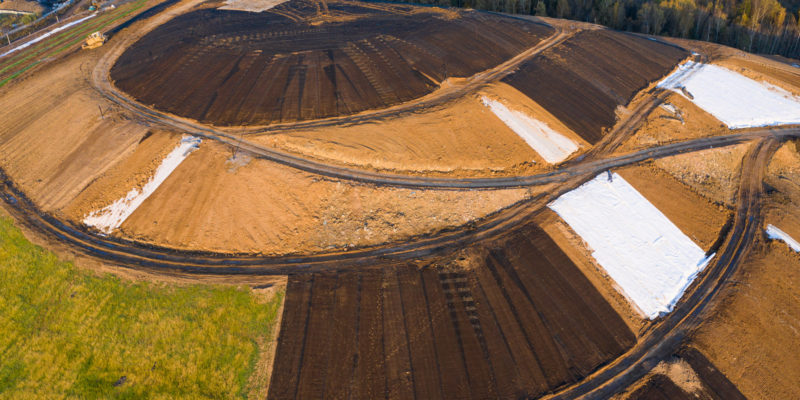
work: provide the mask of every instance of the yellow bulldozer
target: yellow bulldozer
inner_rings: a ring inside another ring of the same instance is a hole
[[[98,31],[93,33],[88,36],[85,42],[82,46],[82,49],[93,49],[99,47],[103,45],[107,39],[105,35]]]

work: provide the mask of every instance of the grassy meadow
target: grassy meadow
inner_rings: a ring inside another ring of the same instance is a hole
[[[267,301],[260,300],[247,288],[201,285],[174,285],[162,283],[128,281],[111,275],[97,275],[60,260],[53,254],[29,242],[7,217],[0,217],[0,399],[26,399],[161,398],[165,399],[244,398],[254,382],[248,382],[259,356],[258,344],[270,338],[283,296],[282,292]],[[255,382],[258,387],[268,382]]]

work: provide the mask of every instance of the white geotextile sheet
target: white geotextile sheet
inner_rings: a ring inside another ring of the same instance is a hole
[[[718,119],[732,129],[793,124],[800,124],[800,98],[779,87],[763,82],[758,82],[725,68],[719,66],[689,61],[679,66],[677,70],[658,83],[658,87],[674,90],[690,100],[698,106]],[[682,89],[683,88],[692,97],[687,96]]]
[[[648,318],[652,319],[671,311],[688,286],[709,261],[703,250],[688,237],[642,195],[619,175],[603,173],[578,188],[563,195],[548,205],[588,244],[593,256],[623,292]]]
[[[547,162],[552,164],[560,162],[579,149],[579,145],[567,137],[553,130],[545,123],[532,118],[522,112],[511,110],[502,103],[498,101],[483,97],[482,102],[486,106],[501,120],[520,137]]]
[[[153,175],[141,189],[134,188],[128,192],[126,196],[99,210],[90,213],[83,221],[85,225],[93,227],[107,234],[118,228],[169,176],[186,158],[192,152],[198,148],[201,139],[191,136],[184,136],[178,146],[171,151],[162,161]]]

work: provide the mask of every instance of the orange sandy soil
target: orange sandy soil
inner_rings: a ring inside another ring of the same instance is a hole
[[[748,256],[737,275],[721,295],[723,300],[712,316],[693,337],[696,346],[750,399],[781,399],[800,398],[800,360],[796,348],[800,340],[800,297],[797,292],[800,285],[800,254],[791,251],[785,243],[775,240],[768,240],[764,234]],[[764,216],[766,223],[772,223],[796,238],[800,237],[800,156],[797,151],[797,142],[789,142],[778,151],[770,164],[766,183],[773,189],[765,198]]]
[[[677,180],[662,170],[649,163],[643,165],[628,167],[616,170],[620,175],[656,207],[685,234],[704,250],[708,250],[717,239],[720,231],[727,220],[730,213],[726,208],[713,203]]]
[[[730,132],[725,125],[714,117],[695,105],[691,101],[676,93],[672,93],[667,98],[666,103],[671,104],[681,113],[684,123],[671,117],[675,115],[661,107],[656,108],[646,119],[640,128],[632,137],[628,139],[617,149],[616,154],[622,154],[677,141],[729,134]]]
[[[745,143],[739,145],[699,151],[660,159],[654,161],[655,165],[706,198],[716,203],[731,207],[735,204],[735,199],[741,172],[741,162],[751,143]]]
[[[645,385],[654,377],[658,375],[664,376],[679,388],[685,392],[703,399],[708,397],[702,396],[706,394],[702,379],[697,374],[689,363],[684,360],[676,358],[671,359],[658,363],[646,376],[628,387],[622,392],[611,397],[615,400],[627,399],[625,400],[639,400],[633,396],[635,392]]]
[[[788,234],[796,240],[800,240],[800,139],[785,143],[775,154],[769,166],[769,177],[766,183],[776,190],[771,194],[774,203],[765,208],[765,218],[766,222],[774,225]]]
[[[419,113],[390,118],[376,123],[321,128],[247,137],[249,141],[289,151],[329,163],[389,172],[434,175],[446,174],[450,175],[487,176],[519,174],[529,174],[549,168],[548,164],[515,133],[481,103],[481,94],[501,100],[512,109],[523,111],[576,141],[585,149],[590,146],[536,103],[509,85],[498,83],[486,88],[480,93]]]
[[[122,227],[123,234],[161,245],[222,251],[255,251],[273,254],[316,251],[347,246],[359,246],[404,239],[468,223],[527,197],[529,190],[481,191],[423,191],[388,189],[327,181],[287,168],[257,160],[239,168],[226,162],[230,149],[206,140],[177,171]],[[42,68],[0,89],[0,165],[26,194],[46,211],[79,224],[89,212],[100,209],[125,195],[131,189],[143,186],[166,154],[176,146],[181,135],[152,129],[102,98],[88,83],[89,72],[103,51],[102,47],[96,52],[77,52]],[[475,151],[451,129],[447,135],[456,148],[440,151],[457,157],[451,167],[463,162],[470,168],[487,170],[486,164],[503,169],[515,163],[514,156],[521,165],[536,154],[474,98],[464,99],[476,111],[450,117],[454,124],[470,125],[468,116],[479,112],[495,126],[486,146],[497,150],[492,154],[497,164],[487,164],[482,151]],[[383,154],[415,153],[398,140],[396,148],[382,148]],[[473,130],[472,139],[480,139]]]
[[[147,128],[128,119],[106,103],[80,76],[93,57],[80,53],[56,65],[46,66],[21,82],[10,85],[0,90],[0,119],[3,127],[0,131],[0,165],[23,190],[31,198],[45,210],[56,211],[62,208],[102,173],[132,153],[137,144],[146,133]]]
[[[526,198],[530,194],[526,188],[497,191],[426,191],[377,187],[345,182],[331,181],[267,161],[240,157],[240,162],[230,162],[231,151],[226,147],[207,140],[179,166],[151,197],[138,208],[120,228],[122,236],[153,243],[185,249],[231,252],[258,252],[266,254],[303,253],[369,245],[401,240],[470,222]]]

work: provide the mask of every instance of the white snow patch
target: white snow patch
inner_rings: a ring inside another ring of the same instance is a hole
[[[0,53],[0,58],[13,53],[17,51],[21,50],[41,41],[50,36],[89,19],[97,15],[97,12],[86,17],[70,22],[52,30],[38,37],[20,45],[1,54]]]
[[[486,106],[501,120],[518,135],[535,151],[545,160],[551,164],[560,162],[579,149],[579,145],[567,137],[558,133],[552,129],[545,123],[532,118],[522,112],[511,110],[500,102],[490,99],[486,97],[482,97],[482,102]]]
[[[135,188],[128,192],[124,198],[119,199],[110,205],[100,210],[95,211],[86,216],[83,222],[88,226],[94,227],[107,234],[117,228],[152,194],[182,162],[188,155],[199,147],[201,139],[191,136],[184,136],[181,140],[179,145],[166,156],[150,179],[140,190]]]
[[[656,85],[661,88],[671,89],[683,95],[732,129],[800,123],[800,99],[783,89],[767,83],[754,81],[735,72],[719,66],[688,61]]]
[[[796,252],[800,252],[800,243],[794,239],[786,233],[773,225],[769,224],[766,230],[767,236],[771,239],[778,239],[784,241],[790,248]]]
[[[685,290],[713,256],[706,257],[703,250],[684,234],[662,213],[620,176],[615,173],[600,175],[576,189],[565,194],[549,204],[589,246],[593,256],[618,285],[620,289],[648,318],[652,319],[671,311]]]

